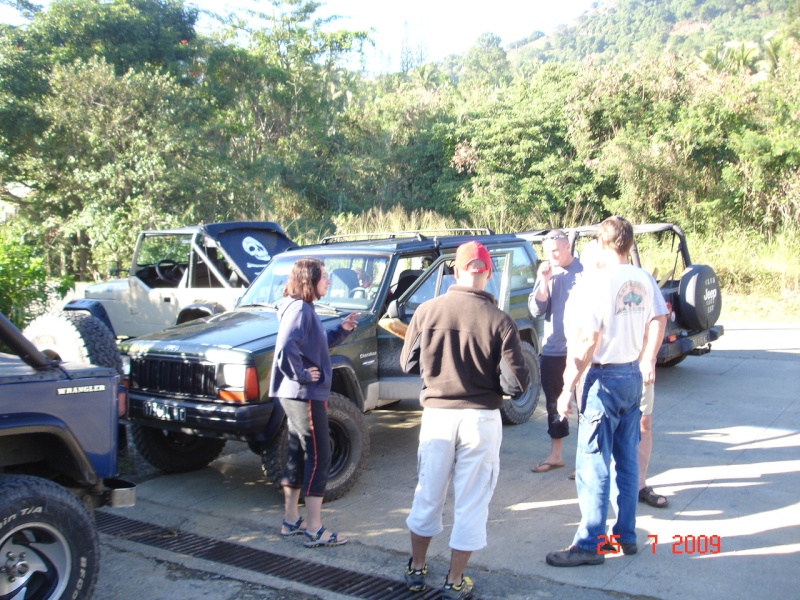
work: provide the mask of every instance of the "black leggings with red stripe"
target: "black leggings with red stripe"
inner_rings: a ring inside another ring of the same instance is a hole
[[[301,489],[304,496],[323,496],[328,478],[331,459],[327,410],[327,401],[285,398],[280,398],[280,403],[287,417],[289,434],[287,461],[281,481],[282,486]]]

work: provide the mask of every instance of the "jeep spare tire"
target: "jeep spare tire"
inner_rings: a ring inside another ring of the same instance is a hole
[[[35,347],[51,358],[61,361],[95,365],[112,368],[122,375],[122,361],[113,335],[104,323],[89,313],[82,311],[63,311],[43,315],[35,319],[24,329],[23,334],[33,343]]]
[[[327,502],[343,497],[359,479],[366,465],[370,447],[369,432],[363,415],[356,405],[343,395],[331,392],[328,402],[328,415],[331,455],[331,466],[323,500]],[[288,426],[285,418],[274,442],[262,452],[262,469],[269,482],[279,488],[288,453]]]
[[[715,272],[710,266],[696,264],[687,268],[681,275],[679,290],[679,300],[680,324],[691,330],[705,330],[716,324],[721,312],[721,296],[719,282]]]

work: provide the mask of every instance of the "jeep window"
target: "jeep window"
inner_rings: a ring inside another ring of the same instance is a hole
[[[155,264],[161,260],[173,260],[179,263],[187,263],[189,255],[192,235],[172,235],[162,236],[148,236],[143,239],[137,256],[136,267],[139,268],[150,266]]]
[[[409,316],[414,313],[418,306],[424,302],[445,293],[456,282],[453,265],[454,261],[453,256],[435,263],[418,284],[415,284],[408,298],[403,302],[404,314]],[[492,277],[488,281],[485,289],[497,299],[501,288],[504,273],[508,260],[508,254],[492,255],[493,271]]]
[[[523,247],[517,247],[491,251],[493,270],[491,278],[487,282],[485,290],[493,295],[499,307],[505,309],[509,304],[509,290],[512,285],[510,274],[518,272],[526,275],[525,280],[529,277],[535,277],[532,259]],[[423,276],[420,281],[414,283],[408,296],[403,302],[403,314],[410,317],[419,305],[430,299],[445,293],[451,285],[455,284],[455,278],[453,264],[455,259],[451,256],[438,259]],[[526,287],[517,280],[515,289],[521,289]],[[528,289],[533,284],[528,283]]]
[[[192,238],[191,234],[180,235],[175,234],[167,235],[148,235],[144,237],[139,245],[134,261],[134,275],[140,279],[150,287],[177,287],[182,277],[188,268]],[[160,269],[162,276],[158,276]]]
[[[327,295],[319,300],[320,305],[348,311],[371,309],[383,280],[388,261],[387,256],[332,255],[316,256],[323,261],[327,275],[331,280]],[[253,305],[276,305],[283,297],[283,290],[294,263],[301,255],[293,252],[290,256],[279,255],[273,259],[247,290],[240,301],[238,306]]]
[[[511,257],[511,290],[514,291],[526,288],[530,288],[535,283],[536,275],[535,263],[532,258],[523,246],[514,247]]]
[[[680,240],[672,231],[665,231],[635,235],[635,242],[641,267],[652,274],[658,283],[665,280],[678,280],[687,266],[684,261],[681,253]]]

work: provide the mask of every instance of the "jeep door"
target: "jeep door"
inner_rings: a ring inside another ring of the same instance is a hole
[[[382,400],[401,400],[418,398],[421,388],[421,381],[418,375],[410,375],[403,372],[400,366],[400,355],[404,340],[380,327],[378,333],[378,352],[379,362],[380,396]],[[399,318],[406,324],[410,323],[413,313],[424,302],[445,293],[449,287],[456,282],[453,267],[454,253],[437,258],[431,265],[396,302]],[[513,264],[514,248],[504,248],[499,250],[490,250],[493,264],[493,273],[487,284],[486,290],[496,298],[499,307],[508,312],[511,305],[512,270],[507,267]]]

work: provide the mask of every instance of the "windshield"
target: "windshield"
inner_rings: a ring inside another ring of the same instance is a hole
[[[327,294],[317,303],[348,311],[363,311],[372,309],[385,275],[388,262],[387,256],[369,256],[346,254],[332,254],[314,257],[323,261],[327,275],[331,280]],[[275,305],[283,298],[283,290],[295,260],[303,256],[298,253],[276,256],[250,286],[239,302],[239,307],[250,304]]]

